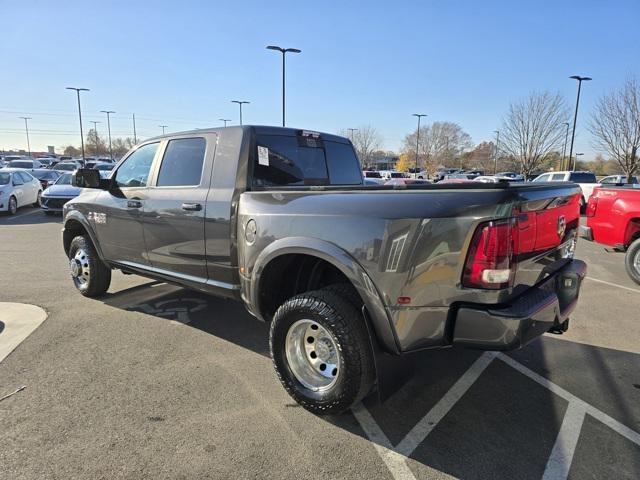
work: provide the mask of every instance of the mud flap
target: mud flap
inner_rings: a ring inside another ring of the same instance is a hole
[[[362,310],[374,359],[374,366],[376,378],[375,386],[369,394],[369,398],[375,392],[379,402],[383,402],[400,389],[413,375],[415,371],[415,366],[411,355],[395,355],[385,352],[379,345],[368,314],[364,305]]]

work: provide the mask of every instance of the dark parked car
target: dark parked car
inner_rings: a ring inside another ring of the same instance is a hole
[[[320,415],[344,411],[379,386],[380,359],[423,349],[461,345],[490,350],[508,350],[520,347],[549,330],[565,331],[587,268],[582,261],[572,260],[579,220],[579,188],[572,184],[481,184],[407,185],[402,188],[365,186],[352,142],[339,136],[289,128],[241,126],[172,134],[143,141],[125,156],[109,179],[101,179],[96,170],[81,169],[74,176],[74,184],[88,188],[64,206],[63,246],[74,285],[83,296],[97,297],[109,290],[112,268],[174,283],[197,290],[242,301],[250,313],[270,324],[270,350],[277,374],[287,392],[302,406]]]
[[[70,173],[64,173],[58,178],[54,184],[50,186],[42,193],[41,202],[41,209],[47,214],[61,213],[65,204],[70,200],[81,194],[82,189],[71,184],[72,174]]]
[[[42,186],[43,190],[47,188],[51,185],[60,177],[61,173],[57,171],[53,170],[45,169],[37,169],[31,171],[31,174],[39,180]]]

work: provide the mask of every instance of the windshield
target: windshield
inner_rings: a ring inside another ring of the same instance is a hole
[[[72,175],[70,174],[62,174],[55,183],[55,185],[70,185],[71,183]]]
[[[78,167],[74,164],[57,164],[55,168],[58,170],[71,171],[75,171],[77,168]]]
[[[33,162],[31,161],[23,161],[16,160],[9,162],[9,167],[12,168],[26,168],[28,169],[33,167]]]
[[[0,172],[0,185],[5,185],[9,184],[10,179],[10,175],[11,174],[7,173]]]

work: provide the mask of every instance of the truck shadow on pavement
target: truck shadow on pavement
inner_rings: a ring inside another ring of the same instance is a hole
[[[451,395],[483,356],[484,352],[458,348],[418,352],[407,357],[398,367],[412,372],[407,381],[395,393],[380,403],[373,394],[363,404],[371,422],[366,426],[360,417],[348,414],[324,419],[331,424],[387,448],[398,449],[407,457],[406,465],[416,478],[426,478],[440,472],[460,478],[498,478],[541,479],[547,472],[548,467],[569,402],[532,378],[536,375],[549,379],[579,398],[635,431],[640,431],[640,355],[561,340],[548,335],[509,356],[534,374],[528,377],[497,357],[457,396]],[[159,282],[152,282],[108,295],[103,301],[113,307],[140,312],[187,325],[268,357],[268,326],[249,315],[239,302],[216,298]],[[573,459],[563,466],[572,478],[640,478],[640,447],[587,414],[581,428]],[[372,424],[383,436],[372,435]],[[380,478],[386,478],[389,472],[383,471]]]

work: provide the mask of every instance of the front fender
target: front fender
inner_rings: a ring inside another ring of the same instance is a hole
[[[288,254],[303,254],[317,257],[328,262],[340,270],[354,286],[362,299],[367,310],[377,337],[386,351],[399,353],[398,343],[392,327],[391,320],[388,316],[381,296],[369,276],[361,265],[346,251],[334,244],[317,238],[297,237],[288,237],[270,243],[258,256],[250,272],[250,292],[249,297],[254,312],[259,314],[258,309],[261,276],[266,266],[277,257]]]
[[[71,235],[75,236],[73,230],[68,228],[68,225],[73,221],[80,223],[90,238],[93,245],[100,259],[104,261],[105,259],[100,245],[97,241],[97,238],[95,232],[88,219],[80,212],[76,210],[71,210],[66,213],[64,220],[64,225],[62,229],[63,243],[65,253],[68,254],[69,245],[72,239]]]

